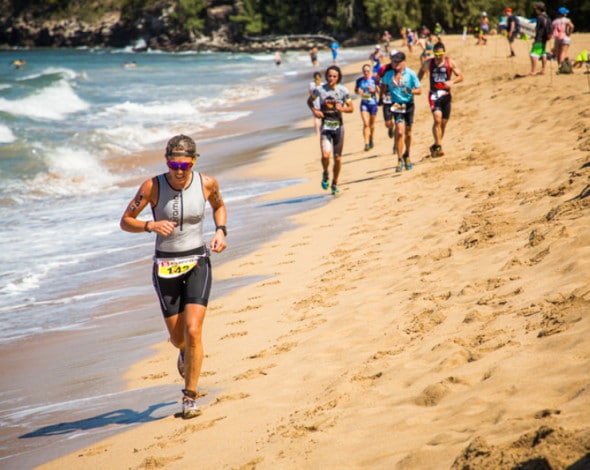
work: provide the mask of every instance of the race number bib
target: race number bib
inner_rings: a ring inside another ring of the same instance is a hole
[[[437,90],[432,92],[431,92],[430,96],[432,101],[436,101],[441,98],[449,94],[450,93],[446,90]]]
[[[395,113],[406,113],[406,104],[398,103],[394,103],[391,108],[391,111]]]
[[[176,278],[188,272],[196,266],[200,257],[193,255],[188,257],[178,258],[174,258],[156,259],[157,271],[158,278]]]
[[[365,100],[371,100],[373,97],[373,95],[369,93],[363,93],[361,96],[362,99]]]
[[[338,121],[333,121],[325,120],[323,124],[323,126],[325,129],[332,130],[337,130],[340,126],[340,122]]]

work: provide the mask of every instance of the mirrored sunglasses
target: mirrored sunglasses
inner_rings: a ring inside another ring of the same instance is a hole
[[[183,162],[167,161],[167,167],[175,171],[181,170],[184,171],[190,170],[193,167],[194,163],[192,162]]]

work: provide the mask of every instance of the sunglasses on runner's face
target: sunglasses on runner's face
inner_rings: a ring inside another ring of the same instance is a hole
[[[183,162],[167,161],[167,166],[172,170],[176,171],[180,170],[185,171],[189,170],[193,167],[194,163],[192,162]]]
[[[444,52],[434,52],[434,55],[437,56],[442,56],[446,53]]]

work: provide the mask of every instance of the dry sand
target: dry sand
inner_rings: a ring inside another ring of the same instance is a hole
[[[426,159],[431,142],[431,117],[424,92],[417,100],[412,157],[416,164],[412,172],[394,173],[391,146],[379,114],[375,149],[364,153],[359,112],[344,116],[347,130],[340,196],[319,209],[296,216],[299,227],[246,256],[229,262],[215,271],[217,279],[256,275],[265,279],[212,302],[205,327],[206,358],[199,386],[206,396],[201,416],[188,422],[173,416],[141,426],[47,464],[41,468],[299,469],[324,468],[434,469],[445,468],[590,468],[590,84],[582,69],[571,75],[548,75],[514,79],[529,72],[528,43],[518,42],[516,59],[506,59],[507,42],[493,37],[485,48],[449,36],[446,48],[465,74],[465,81],[454,90],[453,111],[444,141],[445,158]],[[309,138],[293,141],[271,152],[266,159],[247,170],[258,176],[309,177],[309,181],[271,196],[280,201],[321,193],[318,141],[311,129]],[[129,388],[181,382],[175,370],[176,351],[167,343],[155,346],[155,356],[128,372]],[[590,35],[575,34],[571,55],[590,47]],[[409,58],[409,66],[418,69],[417,52]],[[360,75],[360,63],[345,69]],[[260,220],[272,230],[274,221]]]

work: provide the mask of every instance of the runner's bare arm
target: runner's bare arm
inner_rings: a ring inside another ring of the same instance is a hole
[[[171,235],[177,223],[167,220],[157,221],[143,221],[137,220],[137,217],[149,203],[155,206],[156,200],[157,186],[152,178],[144,182],[138,190],[136,195],[127,207],[120,221],[120,226],[122,230],[133,233],[150,232],[154,232],[164,236]]]
[[[421,80],[426,72],[429,70],[430,66],[430,61],[433,59],[428,59],[424,61],[418,73],[418,79]]]
[[[452,59],[450,62],[452,73],[457,77],[453,79],[449,81],[451,81],[453,85],[462,82],[464,78],[463,74],[456,64]]]
[[[205,175],[202,175],[205,195],[213,210],[213,216],[216,228],[214,236],[210,244],[211,251],[220,252],[224,250],[227,246],[225,235],[226,235],[227,211],[219,187],[217,180],[213,177]]]
[[[354,110],[353,101],[349,98],[349,99],[345,101],[344,105],[340,105],[338,102],[335,108],[342,112],[348,113],[352,113]]]
[[[153,222],[137,221],[137,217],[150,202],[151,198],[151,194],[153,187],[153,182],[151,178],[142,183],[135,196],[128,205],[120,221],[120,228],[125,231],[133,233],[138,233],[152,230]]]
[[[315,95],[311,94],[308,98],[307,103],[308,106],[312,112],[313,115],[317,118],[322,118],[324,117],[322,111],[315,108],[314,106],[314,102],[316,98]]]

